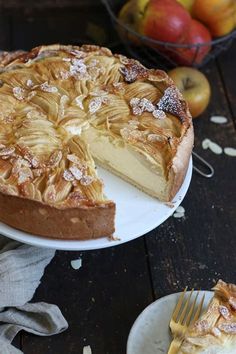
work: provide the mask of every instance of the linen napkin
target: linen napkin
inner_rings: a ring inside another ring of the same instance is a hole
[[[54,250],[39,248],[19,243],[0,235],[0,354],[23,354],[20,350],[15,348],[11,343],[18,332],[22,330],[42,336],[47,336],[57,334],[67,329],[68,325],[59,308],[55,305],[42,302],[34,303],[28,303],[32,298],[39,284],[45,268],[50,262],[55,254]]]

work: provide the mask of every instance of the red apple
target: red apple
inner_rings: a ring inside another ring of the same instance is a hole
[[[143,17],[140,23],[139,32],[144,35],[153,39],[166,42],[171,42],[176,43],[182,41],[188,30],[191,20],[190,14],[188,12],[184,7],[175,0],[150,0],[146,7],[144,8]]]
[[[194,46],[190,48],[176,48],[177,55],[174,55],[175,59],[179,64],[184,65],[190,65],[194,63],[197,64],[201,64],[201,63],[207,54],[211,49],[211,43],[203,46],[198,47]],[[192,19],[184,40],[183,40],[181,44],[199,44],[208,43],[212,41],[212,37],[208,29],[203,24],[196,20]]]

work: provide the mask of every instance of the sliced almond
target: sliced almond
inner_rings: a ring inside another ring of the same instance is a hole
[[[226,117],[222,116],[212,116],[210,119],[211,122],[218,124],[223,124],[227,122],[228,121]]]
[[[223,150],[218,144],[211,141],[210,141],[209,145],[209,149],[214,153],[220,155],[218,154],[222,154]]]
[[[202,147],[204,150],[208,149],[210,141],[209,139],[204,139],[202,142]]]
[[[77,270],[82,267],[82,260],[80,257],[79,259],[73,260],[71,262],[71,267],[76,270]]]
[[[58,165],[60,162],[62,158],[62,152],[59,150],[57,150],[53,152],[50,157],[48,163],[49,166],[54,168],[54,167],[58,166]]]
[[[179,213],[175,212],[173,215],[174,218],[182,218],[186,215],[183,213]]]
[[[180,206],[177,207],[176,212],[179,213],[185,213],[185,211],[184,207],[180,205]]]
[[[236,149],[235,148],[227,147],[225,148],[224,149],[224,153],[229,156],[234,157],[236,157]]]
[[[83,349],[83,354],[92,354],[92,351],[90,346],[85,346]]]

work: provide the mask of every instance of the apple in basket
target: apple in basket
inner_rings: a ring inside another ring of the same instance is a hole
[[[235,28],[236,24],[235,20],[236,18],[236,0],[195,0],[192,10],[193,16],[198,19],[206,25],[209,29],[212,35],[212,36],[216,37],[223,36],[228,34]]]
[[[142,15],[143,9],[147,1],[148,0],[130,0],[124,4],[120,11],[118,15],[118,19],[125,24],[130,28],[135,31],[138,32],[138,24],[141,19]],[[120,26],[118,26],[117,29],[121,37],[125,38],[125,39],[130,41],[136,45],[141,45],[141,41],[139,39],[138,35],[135,35],[135,34],[128,31]]]
[[[139,22],[138,32],[146,36],[159,41],[177,43],[181,42],[188,30],[191,20],[189,12],[180,4],[175,0],[149,0],[144,8],[143,15]],[[144,0],[137,0],[142,1]]]
[[[201,64],[205,57],[211,49],[211,43],[212,37],[208,29],[203,24],[196,20],[192,19],[189,27],[185,37],[181,44],[192,45],[194,46],[190,47],[185,47],[187,48],[182,47],[176,48],[173,56],[176,62],[182,65],[191,65],[194,61],[194,64]],[[195,46],[195,44],[199,44],[199,47]]]
[[[192,8],[195,0],[176,0],[183,5],[190,13],[192,12]]]

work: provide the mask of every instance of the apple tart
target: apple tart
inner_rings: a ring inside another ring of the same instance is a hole
[[[214,288],[215,294],[209,305],[208,309],[194,325],[190,329],[187,334],[177,354],[236,354],[236,286],[232,284],[227,284],[221,280],[220,280]]]
[[[38,47],[28,52],[1,55],[0,77],[0,220],[8,225],[34,234],[52,238],[79,239],[88,239],[111,235],[114,231],[115,203],[104,196],[103,184],[96,172],[96,163],[104,167],[154,197],[166,202],[172,199],[182,184],[188,165],[193,143],[193,135],[192,120],[186,103],[172,81],[165,72],[158,70],[149,70],[136,61],[120,55],[113,55],[108,49],[90,45],[78,46],[51,45]]]

